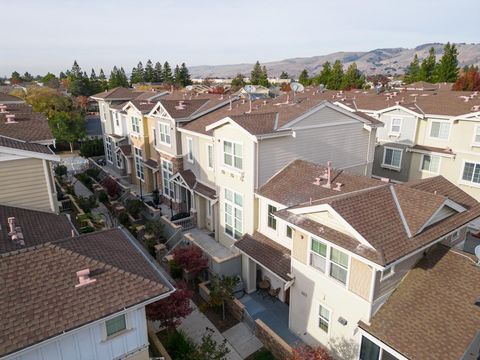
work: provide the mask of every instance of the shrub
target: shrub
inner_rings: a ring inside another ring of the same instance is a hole
[[[120,188],[118,184],[115,180],[108,176],[104,179],[103,179],[101,183],[105,188],[109,196],[113,198],[117,196],[119,194],[120,190]]]
[[[108,200],[108,196],[106,192],[105,191],[101,191],[98,196],[99,201],[103,203],[107,202]]]
[[[164,239],[163,238],[164,225],[160,222],[155,220],[151,220],[146,223],[146,232],[153,235],[158,240]]]
[[[127,226],[129,222],[129,217],[127,213],[123,212],[117,216],[118,220],[123,226]]]
[[[172,255],[175,262],[177,264],[182,268],[191,273],[195,274],[208,267],[208,260],[204,257],[201,249],[194,245],[189,245],[187,246],[179,246],[175,248]]]
[[[85,158],[104,155],[104,151],[103,140],[101,139],[91,139],[93,140],[88,140],[84,141],[80,147],[80,156],[87,157]]]
[[[326,349],[320,346],[312,347],[304,344],[293,348],[292,360],[333,360],[333,359]]]
[[[169,264],[169,268],[171,277],[174,279],[178,279],[182,278],[183,273],[183,269],[174,261],[170,261]]]
[[[81,173],[77,175],[77,179],[83,183],[87,188],[91,190],[92,188],[93,180],[85,173]]]
[[[165,344],[166,349],[170,356],[175,360],[196,360],[196,344],[189,338],[186,335],[182,330],[178,331],[174,330],[176,331],[171,331],[167,337]]]
[[[97,180],[101,170],[100,169],[96,167],[91,167],[93,168],[89,168],[86,170],[86,174],[93,178]]]
[[[135,199],[133,200],[127,200],[126,203],[126,209],[134,218],[138,218],[140,213],[143,208],[143,203],[141,200]]]
[[[157,241],[156,240],[152,238],[153,239],[148,239],[145,244],[149,253],[154,257],[156,256],[156,252],[155,247],[157,245]]]
[[[83,234],[88,233],[94,232],[95,230],[95,228],[90,226],[84,226],[79,229],[79,233]]]
[[[62,177],[66,175],[67,175],[67,167],[64,165],[57,165],[55,168],[55,172],[56,176],[61,178]]]
[[[80,208],[86,213],[90,213],[92,209],[97,207],[98,205],[97,201],[94,195],[92,195],[87,198],[88,197],[83,197],[81,196],[77,198],[77,202]]]

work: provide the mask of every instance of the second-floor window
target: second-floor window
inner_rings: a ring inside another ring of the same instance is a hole
[[[160,142],[164,144],[169,145],[171,144],[171,131],[170,126],[169,124],[161,123],[159,124],[160,136]]]
[[[139,179],[144,180],[144,176],[143,159],[143,154],[141,149],[136,147],[134,149],[134,153],[136,172],[136,177]]]
[[[445,140],[447,140],[449,136],[450,127],[450,123],[443,121],[432,121],[430,131],[430,137]]]
[[[385,147],[384,152],[383,165],[389,167],[395,168],[396,169],[401,169],[402,149],[386,148]]]
[[[474,136],[473,145],[478,146],[480,146],[480,127],[478,124],[476,127],[475,125],[475,129]]]
[[[349,255],[335,248],[331,247],[330,248],[324,243],[317,239],[312,237],[311,240],[310,265],[325,274],[345,285],[347,282],[348,273]]]
[[[290,239],[294,238],[293,237],[293,228],[287,225],[286,228],[286,237]]]
[[[132,117],[132,128],[133,132],[138,133],[140,133],[140,119],[136,117]]]
[[[223,145],[224,157],[224,164],[235,168],[241,170],[243,169],[243,147],[241,144],[228,141],[224,141]]]
[[[392,118],[391,125],[391,130],[390,128],[391,133],[398,134],[401,132],[402,120],[401,118]]]
[[[276,224],[276,219],[273,214],[277,211],[277,208],[271,205],[268,205],[268,227],[275,230],[276,228],[277,222]]]
[[[124,314],[111,319],[110,319],[105,322],[106,329],[106,333],[107,337],[113,336],[114,335],[125,330],[126,330],[127,326],[126,322],[126,318],[125,314]]]
[[[344,284],[347,282],[348,266],[349,258],[347,254],[340,251],[334,248],[331,248],[330,255],[330,276]]]
[[[480,164],[478,163],[469,162],[465,162],[462,176],[462,180],[473,183],[478,184],[480,184]]]
[[[323,243],[317,240],[312,238],[311,245],[310,265],[322,272],[325,273],[327,260],[326,261],[327,251],[327,246]]]
[[[188,161],[193,163],[194,162],[193,149],[193,139],[191,138],[186,138],[187,148],[187,159]]]
[[[207,165],[209,169],[213,169],[214,160],[213,159],[213,145],[209,144],[207,144]]]
[[[243,233],[243,196],[240,194],[225,188],[225,202],[224,206],[225,224],[225,233],[239,240]]]
[[[423,156],[422,154],[421,166],[421,170],[436,173],[440,172],[439,171],[440,157],[438,156],[424,154]]]
[[[111,138],[107,136],[106,138],[105,136],[106,143],[105,141],[106,152],[106,156],[107,160],[109,163],[113,163],[113,157],[112,146],[112,142]]]

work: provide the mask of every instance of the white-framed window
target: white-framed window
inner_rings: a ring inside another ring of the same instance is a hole
[[[400,169],[401,167],[401,162],[403,151],[404,150],[393,148],[385,147],[384,150],[383,160],[383,164],[382,165],[386,167],[390,167],[396,169]]]
[[[194,162],[193,149],[193,139],[189,137],[186,138],[187,148],[187,160],[192,163]]]
[[[243,169],[243,148],[242,144],[229,141],[223,141],[223,151],[224,155],[223,160],[225,165],[241,170]]]
[[[372,341],[366,337],[362,336],[360,351],[359,360],[398,360],[398,358]]]
[[[480,184],[480,163],[466,162],[465,161],[462,176],[462,180],[476,184]]]
[[[169,124],[163,123],[159,123],[160,137],[160,143],[170,146],[171,144],[171,129]]]
[[[327,245],[320,241],[314,238],[311,238],[310,265],[325,274],[327,262]]]
[[[474,133],[473,144],[471,145],[476,146],[480,146],[480,125],[476,125],[475,128]]]
[[[212,217],[212,207],[211,200],[208,200],[207,203],[207,217],[210,218]]]
[[[140,134],[140,119],[138,117],[132,116],[132,128],[133,132]]]
[[[431,122],[430,133],[430,137],[433,138],[439,139],[446,140],[449,138],[450,127],[450,123],[446,121],[435,121],[435,120]]]
[[[209,169],[213,169],[214,165],[213,150],[213,145],[209,144],[207,144],[207,165]]]
[[[157,133],[155,128],[152,128],[152,134],[154,146],[157,146]]]
[[[287,225],[286,228],[286,237],[290,239],[294,238],[293,237],[293,228],[291,226]]]
[[[346,286],[348,276],[349,260],[349,255],[335,248],[327,246],[325,243],[311,236],[310,257],[310,265],[325,274]]]
[[[276,220],[275,216],[273,215],[277,210],[277,208],[269,204],[267,208],[268,213],[268,217],[267,224],[269,228],[276,230],[277,221]]]
[[[166,197],[173,199],[174,197],[174,189],[173,187],[174,185],[170,180],[173,175],[173,166],[172,162],[164,159],[161,160],[162,168],[162,180],[163,192]]]
[[[243,196],[240,194],[235,192],[228,189],[225,189],[224,193],[225,197],[224,205],[225,227],[225,233],[233,238],[238,239],[243,235]]]
[[[321,304],[319,304],[318,323],[318,327],[322,330],[326,332],[328,335],[329,330],[330,318],[331,317],[330,310]]]
[[[113,156],[112,143],[112,139],[108,136],[105,137],[106,153],[106,158],[109,163],[113,163]]]
[[[439,172],[440,162],[440,156],[425,154],[423,154],[421,160],[421,165],[420,170],[434,173],[438,173]]]
[[[394,117],[391,120],[391,125],[390,132],[394,134],[400,134],[402,125],[402,118]]]
[[[115,123],[117,127],[120,126],[119,119],[119,114],[115,111],[111,111],[111,115],[112,117],[115,121]]]
[[[143,157],[143,153],[141,149],[136,147],[134,147],[134,155],[136,171],[136,177],[141,180],[144,181],[144,174]]]
[[[123,157],[120,153],[116,153],[116,164],[117,168],[122,169],[123,169]]]
[[[392,276],[393,275],[395,271],[394,266],[389,266],[391,267],[386,268],[381,272],[381,276],[380,280],[383,281],[383,280],[388,278]]]
[[[345,285],[346,285],[347,281],[348,272],[349,258],[348,254],[334,248],[330,248],[330,276]]]
[[[127,315],[123,314],[106,321],[105,324],[107,338],[117,334],[127,329],[127,325],[126,316]]]

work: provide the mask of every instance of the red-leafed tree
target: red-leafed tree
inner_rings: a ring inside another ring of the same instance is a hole
[[[304,344],[293,348],[292,360],[333,360],[332,356],[328,353],[326,349],[320,346],[312,347]]]
[[[188,245],[186,246],[180,246],[176,248],[173,252],[173,259],[174,263],[190,273],[195,274],[208,267],[208,260],[204,257],[201,249],[194,245]]]
[[[480,74],[477,68],[472,66],[465,71],[462,76],[461,75],[451,88],[456,91],[480,91]]]
[[[184,282],[177,282],[176,287],[176,291],[174,292],[168,297],[146,306],[146,315],[148,319],[160,322],[160,328],[173,328],[179,325],[181,319],[189,315],[193,311],[189,303],[193,296],[193,292],[189,290]]]

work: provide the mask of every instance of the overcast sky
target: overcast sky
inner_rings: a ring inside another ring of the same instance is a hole
[[[254,1],[246,0],[76,0],[0,0],[2,32],[0,43],[0,75],[9,74],[14,70],[42,75],[48,71],[56,73],[70,67],[76,58],[83,70],[104,68],[107,73],[113,65],[123,66],[127,72],[140,60],[168,61],[172,64],[186,62],[187,66],[209,64],[223,64],[253,62],[258,59],[263,62],[288,58],[321,55],[337,51],[364,51],[386,47],[410,47],[429,42],[479,42],[478,20],[480,16],[478,0],[405,0],[401,1],[353,0],[258,0]]]

